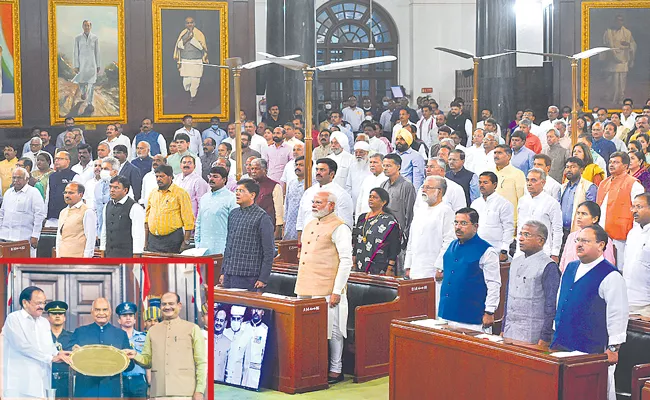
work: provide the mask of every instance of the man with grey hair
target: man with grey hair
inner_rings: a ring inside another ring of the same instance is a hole
[[[271,218],[275,231],[275,239],[281,239],[283,230],[284,220],[284,201],[283,190],[279,183],[273,180],[268,177],[268,165],[265,159],[257,158],[251,161],[250,170],[250,177],[259,185],[260,189],[259,193],[255,199],[255,203],[265,211]]]
[[[46,214],[45,204],[42,197],[37,189],[29,185],[28,182],[30,175],[24,168],[17,167],[12,174],[12,186],[4,193],[4,200],[0,208],[0,241],[7,242],[26,240],[30,241],[30,255],[35,258],[38,241]]]
[[[313,219],[307,223],[301,237],[301,244],[300,267],[296,281],[295,292],[299,298],[311,298],[324,297],[328,303],[328,336],[330,347],[330,356],[328,382],[332,384],[343,380],[342,365],[342,359],[344,339],[347,335],[348,307],[346,293],[347,282],[352,266],[352,237],[351,230],[335,212],[337,197],[334,193],[326,189],[319,188],[317,193],[313,197],[311,208]]]
[[[528,119],[524,118],[519,123],[518,129],[525,133],[526,137],[526,141],[525,146],[537,154],[538,154],[542,151],[543,145],[546,145],[546,138],[542,135],[544,139],[544,143],[542,143],[540,138],[535,133],[535,128],[539,128],[538,126],[534,125],[532,121]]]
[[[384,156],[380,153],[376,153],[369,157],[368,163],[370,174],[366,176],[361,184],[355,208],[355,216],[359,216],[370,211],[370,208],[368,202],[370,193],[373,188],[379,187],[389,178],[384,174],[383,167],[383,162]]]
[[[443,200],[448,188],[446,179],[437,175],[431,175],[426,177],[421,190],[420,198],[427,206],[415,208],[413,220],[411,224],[405,258],[405,276],[414,279],[436,277],[436,308],[439,300],[440,284],[442,279],[443,257],[450,243],[455,239],[454,226],[454,211]]]
[[[494,155],[494,150],[498,144],[497,134],[490,132],[484,132],[484,138],[483,136],[482,146],[478,148],[478,150],[472,152],[471,160],[468,157],[468,169],[478,175],[486,171],[492,170],[495,168]]]
[[[541,222],[545,225],[550,236],[544,243],[544,253],[552,258],[554,262],[558,263],[563,236],[562,213],[560,204],[557,200],[544,191],[547,176],[545,172],[538,168],[533,168],[528,173],[526,180],[528,193],[523,195],[519,200],[517,210],[518,219],[517,228],[517,232],[521,234],[523,226],[527,221],[534,220]],[[522,250],[518,246],[516,255],[520,255]]]
[[[442,201],[449,205],[454,212],[462,208],[467,207],[467,202],[463,188],[458,184],[445,176],[446,172],[446,165],[445,161],[438,157],[433,157],[428,160],[425,169],[426,176],[438,176],[443,178],[446,182],[446,190]],[[417,208],[427,206],[427,202],[423,198],[423,186],[418,189],[414,209],[414,213]]]
[[[33,137],[29,142],[29,151],[23,153],[21,157],[26,157],[30,159],[35,166],[36,164],[36,157],[38,153],[42,151],[43,147],[43,143],[41,137]]]
[[[560,116],[560,111],[558,107],[554,105],[550,105],[547,110],[547,115],[548,119],[540,123],[539,127],[542,132],[546,133],[550,129],[552,129]]]
[[[557,264],[543,251],[549,233],[544,223],[536,220],[529,220],[523,224],[519,232],[519,237],[518,241],[522,254],[518,255],[512,260],[510,268],[510,278],[508,283],[503,322],[504,330],[503,337],[539,345],[548,348],[553,336],[553,322],[556,312],[557,293],[560,282],[560,271]]]
[[[105,205],[110,201],[109,183],[112,178],[118,175],[120,167],[120,163],[115,157],[105,157],[102,161],[101,166],[100,177],[101,181],[96,183],[94,190],[95,190],[95,210],[97,217],[97,237],[101,236],[101,230],[103,226],[103,212]],[[133,198],[131,189],[129,192],[129,196]]]
[[[572,141],[571,136],[569,132],[567,132],[567,124],[564,120],[560,119],[555,122],[554,127],[559,133],[559,144],[563,147],[568,151],[571,151],[572,147]]]
[[[562,182],[566,160],[570,157],[569,150],[563,147],[560,142],[560,138],[561,138],[559,130],[555,128],[551,128],[547,130],[546,137],[548,146],[541,152],[551,158],[551,162],[549,175],[558,182]],[[564,124],[561,120],[557,122]]]
[[[611,155],[616,152],[616,145],[611,141],[605,138],[604,137],[604,132],[605,124],[597,121],[592,125],[591,130],[593,140],[592,143],[592,149],[595,151],[608,163]]]

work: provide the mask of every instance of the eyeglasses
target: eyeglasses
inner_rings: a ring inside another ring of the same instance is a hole
[[[459,225],[465,227],[472,224],[471,222],[463,221],[454,221],[454,225],[456,226]]]
[[[527,239],[537,236],[540,237],[542,236],[536,234],[532,234],[528,232],[521,232],[520,235],[521,236]]]
[[[43,301],[41,302],[36,302],[30,301],[31,304],[38,306],[43,306],[43,307],[48,303]]]
[[[580,243],[584,244],[595,243],[595,241],[580,238],[576,238],[575,241],[576,244],[580,244]]]

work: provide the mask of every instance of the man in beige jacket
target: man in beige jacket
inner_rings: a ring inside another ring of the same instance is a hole
[[[151,370],[151,379],[150,398],[182,400],[182,399],[203,400],[203,396],[206,390],[207,368],[207,358],[205,340],[199,326],[179,318],[182,306],[179,296],[175,293],[170,292],[162,295],[161,302],[162,322],[151,327],[148,332],[141,355],[134,350],[125,350],[127,356],[143,367]]]

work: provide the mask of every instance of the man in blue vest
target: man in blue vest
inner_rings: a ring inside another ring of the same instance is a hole
[[[576,252],[579,259],[568,264],[562,276],[557,301],[557,311],[555,319],[555,333],[551,345],[551,349],[563,351],[579,351],[592,354],[606,352],[610,365],[608,372],[608,400],[615,400],[614,372],[618,357],[619,346],[625,342],[629,312],[626,285],[623,277],[616,267],[603,258],[603,254],[608,241],[608,235],[602,227],[596,224],[582,229],[575,240]]]
[[[440,279],[442,274],[442,284],[438,316],[448,321],[450,326],[472,329],[472,330],[490,332],[494,321],[494,314],[499,304],[501,280],[498,251],[477,235],[479,217],[478,212],[471,208],[462,208],[455,213],[454,228],[457,239],[450,244],[443,257],[443,271],[436,274],[436,279]]]
[[[137,144],[143,141],[148,143],[150,146],[150,154],[152,157],[161,153],[165,158],[167,155],[167,145],[163,135],[153,130],[153,124],[151,118],[143,118],[141,125],[141,132],[135,136],[132,142],[132,150],[131,154],[136,154]]]
[[[137,307],[134,303],[129,302],[125,302],[118,305],[115,311],[118,316],[118,322],[122,330],[126,332],[132,349],[136,350],[138,354],[141,353],[145,342],[146,333],[138,331],[134,329],[136,319]],[[136,364],[131,371],[123,372],[123,396],[126,398],[146,398],[148,386],[145,369]]]

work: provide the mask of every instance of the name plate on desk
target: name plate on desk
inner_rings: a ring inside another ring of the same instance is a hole
[[[447,321],[438,319],[425,319],[423,320],[418,320],[410,322],[414,325],[415,325],[432,328],[439,329],[445,326],[447,326]]]
[[[71,357],[72,362],[71,367],[76,371],[84,375],[89,376],[101,377],[112,376],[122,373],[129,366],[129,360],[124,352],[112,346],[102,345],[87,345],[77,349],[72,352]]]

